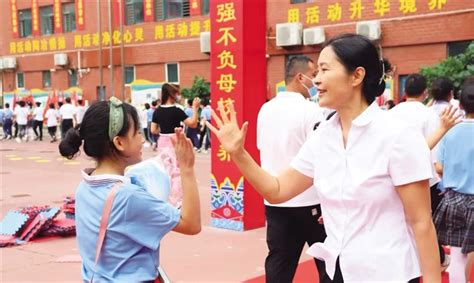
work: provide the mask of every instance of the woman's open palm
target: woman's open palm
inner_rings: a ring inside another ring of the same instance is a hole
[[[212,111],[212,117],[216,124],[216,128],[210,123],[206,121],[206,124],[212,132],[216,135],[225,151],[231,155],[244,149],[245,140],[248,127],[248,122],[244,123],[240,129],[237,123],[236,113],[234,107],[233,102],[229,102],[228,107],[228,114],[222,102],[218,102],[218,109],[219,115],[214,111]]]

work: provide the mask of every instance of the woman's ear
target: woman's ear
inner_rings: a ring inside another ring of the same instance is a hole
[[[120,152],[124,151],[125,150],[123,138],[119,136],[115,136],[112,141],[116,149]]]
[[[352,86],[355,86],[362,85],[363,81],[365,77],[366,72],[364,68],[362,67],[358,67],[353,71],[352,78]]]

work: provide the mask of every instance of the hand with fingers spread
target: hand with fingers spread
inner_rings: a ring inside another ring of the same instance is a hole
[[[461,114],[459,114],[458,109],[452,105],[450,105],[444,109],[440,116],[440,128],[446,132],[450,129],[457,124],[461,122]]]
[[[182,128],[175,128],[175,136],[172,140],[178,163],[181,170],[193,169],[195,161],[195,157],[193,147],[191,140],[186,137]]]
[[[206,122],[206,124],[212,132],[216,135],[219,140],[225,151],[232,155],[244,151],[244,147],[246,135],[248,127],[248,122],[244,123],[240,129],[237,120],[236,113],[234,108],[233,101],[228,104],[229,113],[227,113],[223,103],[219,102],[218,107],[219,115],[212,111],[212,117],[218,127],[214,127],[210,122]]]
[[[193,110],[197,110],[199,108],[201,100],[199,100],[201,99],[197,97],[195,98],[194,99],[192,105]]]

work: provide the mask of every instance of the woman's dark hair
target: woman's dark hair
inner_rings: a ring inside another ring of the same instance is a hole
[[[145,103],[144,105],[145,109],[148,109],[146,110],[150,109],[150,104],[149,103]]]
[[[340,63],[345,67],[348,72],[352,72],[356,70],[357,67],[363,67],[365,70],[365,76],[363,80],[362,92],[367,103],[370,104],[375,100],[375,97],[379,96],[384,92],[385,88],[384,73],[391,68],[390,63],[386,60],[381,59],[377,50],[373,43],[365,36],[354,34],[342,34],[331,39],[322,47],[331,47],[338,58]]]
[[[37,107],[41,106],[41,102],[37,102],[35,103]]]
[[[19,101],[18,103],[20,107],[25,107],[26,105],[25,101]]]
[[[438,101],[448,101],[451,93],[454,90],[454,86],[451,80],[447,78],[443,77],[437,79],[432,82],[431,89],[431,94],[434,99]]]
[[[50,103],[49,106],[50,109],[54,109],[55,107],[54,103]]]
[[[78,127],[68,130],[65,137],[61,142],[59,146],[59,150],[61,155],[69,159],[74,158],[78,152],[83,140],[84,140],[83,151],[89,156],[97,160],[101,160],[105,157],[118,154],[113,143],[109,138],[109,104],[106,100],[92,104],[85,113],[80,127]],[[122,106],[125,116],[123,128],[119,131],[118,136],[125,136],[132,126],[135,131],[139,131],[140,127],[137,111],[134,107],[124,102]]]
[[[166,83],[162,85],[162,89],[161,98],[162,104],[166,104],[168,100],[170,97],[175,98],[177,92],[178,94],[179,90],[178,88],[170,84]]]

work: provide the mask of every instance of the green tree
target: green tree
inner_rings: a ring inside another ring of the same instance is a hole
[[[426,77],[427,79],[428,86],[431,86],[432,82],[436,79],[442,77],[446,77],[452,80],[457,91],[460,89],[463,83],[465,78],[470,76],[474,76],[474,40],[468,47],[465,52],[452,57],[449,57],[443,61],[436,65],[427,67],[421,68],[420,73]]]
[[[210,83],[205,80],[204,78],[197,76],[195,76],[193,80],[193,84],[191,88],[182,88],[181,91],[182,96],[186,98],[186,99],[198,97],[202,100],[209,100],[210,96]]]

